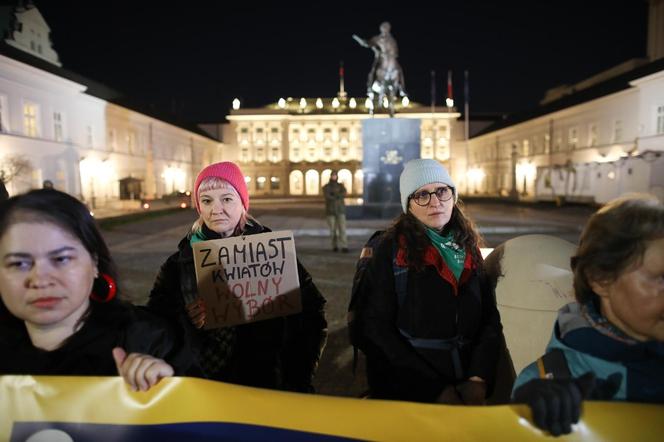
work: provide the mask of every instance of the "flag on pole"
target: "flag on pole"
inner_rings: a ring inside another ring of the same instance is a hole
[[[464,108],[465,120],[466,124],[465,125],[465,136],[466,142],[469,138],[469,103],[470,99],[469,92],[469,74],[468,70],[464,70]]]
[[[464,95],[466,106],[469,106],[470,97],[469,94],[469,74],[468,70],[464,70]]]
[[[435,76],[436,78],[435,70],[431,70],[431,110],[432,114],[435,110],[435,107],[436,103],[435,96],[436,92],[435,91]]]
[[[453,96],[452,79],[452,69],[448,70],[447,83],[447,99],[452,100],[453,100]]]

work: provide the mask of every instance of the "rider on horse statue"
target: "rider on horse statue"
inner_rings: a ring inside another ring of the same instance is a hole
[[[375,58],[370,72],[368,77],[367,94],[373,105],[371,112],[386,99],[388,100],[390,115],[392,116],[394,112],[394,101],[397,96],[404,97],[406,96],[404,77],[402,69],[397,60],[398,56],[398,49],[396,41],[392,36],[390,32],[391,28],[390,23],[384,21],[380,26],[380,34],[375,36],[368,40],[363,39],[354,34],[353,37],[359,44],[374,51]]]

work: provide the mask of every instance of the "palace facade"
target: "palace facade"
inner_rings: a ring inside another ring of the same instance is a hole
[[[342,90],[337,97],[329,98],[281,98],[277,102],[262,108],[234,109],[228,117],[229,123],[222,128],[224,144],[223,157],[228,160],[236,161],[241,165],[252,196],[277,197],[315,197],[321,194],[321,187],[328,182],[331,171],[336,170],[340,180],[346,187],[350,196],[360,198],[363,192],[362,154],[362,121],[369,118],[389,118],[384,108],[371,115],[365,98],[346,98]],[[436,158],[452,170],[462,171],[466,163],[458,160],[465,148],[463,140],[463,123],[458,121],[459,115],[454,108],[428,108],[406,101],[397,106],[396,118],[415,118],[420,120],[421,154],[423,158]]]

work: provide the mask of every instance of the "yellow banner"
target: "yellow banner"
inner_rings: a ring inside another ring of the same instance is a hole
[[[296,394],[244,387],[192,378],[170,378],[163,380],[148,392],[132,392],[120,377],[1,376],[0,381],[0,441],[104,441],[109,440],[136,441],[271,440],[303,441],[360,439],[386,441],[515,441],[542,440],[545,436],[528,422],[529,412],[526,406],[461,407]],[[573,433],[558,440],[611,441],[660,441],[664,432],[664,405],[595,402],[586,402],[583,417]]]

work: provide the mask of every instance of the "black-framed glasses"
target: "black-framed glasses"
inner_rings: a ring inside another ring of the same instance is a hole
[[[455,189],[452,187],[445,186],[437,188],[433,192],[421,191],[414,193],[409,198],[414,201],[417,205],[422,206],[426,206],[430,203],[431,195],[436,195],[437,199],[441,202],[447,201],[451,199],[454,195]]]

